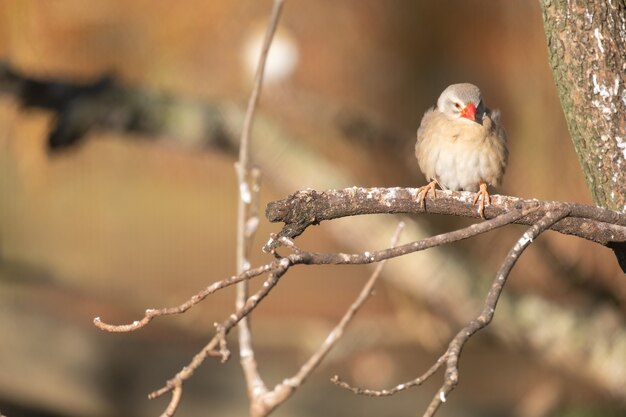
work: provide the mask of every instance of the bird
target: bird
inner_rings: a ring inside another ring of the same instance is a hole
[[[508,152],[506,134],[500,120],[500,112],[486,108],[479,88],[469,82],[449,85],[440,95],[435,106],[426,111],[417,130],[417,141],[415,147],[415,153],[419,167],[429,183],[419,188],[416,197],[422,208],[427,194],[432,190],[432,197],[436,199],[436,184],[445,189],[457,191],[461,190],[476,192],[472,204],[480,200],[478,211],[480,216],[485,219],[484,208],[491,203],[488,186],[498,186],[501,182],[508,162]]]

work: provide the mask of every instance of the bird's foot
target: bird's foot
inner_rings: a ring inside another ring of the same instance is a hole
[[[479,190],[474,197],[472,204],[476,204],[476,203],[480,197],[480,202],[478,212],[483,219],[485,219],[484,212],[485,203],[490,206],[490,196],[487,189],[487,184],[481,180]]]
[[[425,198],[429,191],[432,191],[433,199],[437,198],[436,197],[436,189],[435,185],[437,184],[437,180],[433,180],[426,185],[418,188],[416,196],[421,208],[424,208],[424,202]]]

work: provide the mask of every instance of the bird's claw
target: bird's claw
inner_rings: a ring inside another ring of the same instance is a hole
[[[485,205],[485,201],[489,206],[491,203],[490,196],[487,190],[487,184],[481,181],[479,191],[475,195],[472,202],[473,206],[477,202],[480,197],[480,202],[478,212],[481,218],[485,219],[484,211]]]
[[[429,191],[432,191],[433,197],[434,200],[437,197],[435,183],[436,185],[437,181],[432,181],[428,183],[428,184],[418,188],[417,192],[417,196],[418,196],[417,200],[419,203],[421,208],[423,209],[425,204],[424,200]]]

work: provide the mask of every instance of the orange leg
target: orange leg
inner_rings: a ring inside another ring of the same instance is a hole
[[[420,208],[424,208],[424,202],[425,198],[429,191],[432,191],[433,197],[433,199],[436,198],[436,189],[435,184],[437,184],[437,180],[433,180],[426,185],[419,188],[417,192],[418,197],[417,200],[420,204]]]
[[[485,218],[484,213],[485,201],[489,206],[490,202],[490,196],[487,190],[487,183],[481,180],[479,190],[474,197],[472,204],[476,204],[476,203],[480,197],[479,211],[480,216],[484,219]]]

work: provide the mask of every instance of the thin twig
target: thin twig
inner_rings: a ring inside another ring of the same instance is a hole
[[[491,219],[449,232],[430,237],[395,247],[376,251],[368,251],[356,254],[303,252],[298,254],[293,254],[289,256],[292,262],[306,264],[365,264],[372,263],[412,253],[466,239],[512,223],[529,214],[534,212],[537,208],[531,207],[527,209],[517,209],[510,212]]]
[[[253,122],[261,91],[267,58],[271,43],[278,24],[283,4],[283,0],[274,0],[270,21],[267,28],[256,72],[253,89],[250,96],[246,113],[243,124],[238,161],[235,165],[239,187],[236,254],[237,275],[250,268],[249,255],[252,239],[258,224],[258,207],[254,206],[258,201],[260,171],[258,169],[253,171],[251,187],[248,179],[250,167],[250,140]],[[257,393],[266,391],[265,385],[258,371],[253,349],[251,331],[248,319],[244,314],[239,325],[239,343],[240,361],[245,377],[249,396],[252,401]],[[235,304],[238,311],[243,309],[248,298],[248,281],[242,281],[237,284],[236,300]]]
[[[445,379],[443,384],[431,401],[422,417],[432,417],[458,383],[458,363],[461,352],[466,342],[478,331],[484,328],[492,321],[498,301],[510,272],[525,249],[543,232],[560,220],[568,216],[569,212],[565,210],[548,212],[535,224],[528,229],[519,239],[507,255],[496,275],[485,301],[482,313],[460,330],[450,344],[446,352],[446,366]]]
[[[416,378],[410,381],[396,385],[395,387],[389,389],[375,390],[355,387],[340,379],[340,377],[336,374],[330,381],[344,389],[351,391],[355,394],[375,397],[390,396],[412,387],[421,385],[439,370],[444,363],[447,357],[447,351],[423,374]]]
[[[267,391],[267,389],[259,373],[252,344],[252,337],[250,325],[248,317],[244,315],[238,327],[239,353],[240,361],[246,382],[248,394],[251,401],[256,393]],[[238,250],[238,254],[243,256],[239,265],[239,273],[245,271],[245,267],[249,268],[248,258],[250,253],[253,237],[256,232],[259,221],[258,211],[259,203],[259,192],[260,170],[257,168],[253,168],[251,174],[251,192],[252,200],[248,208],[248,213],[243,226],[243,230],[239,230],[238,233],[243,233],[242,243],[244,246],[243,252]],[[248,295],[248,280],[239,282],[237,289],[236,304],[237,311],[241,309],[245,306],[245,301]]]
[[[259,397],[253,414],[256,416],[265,416],[291,396],[295,390],[303,384],[305,380],[327,355],[330,351],[342,337],[348,324],[350,323],[358,311],[372,293],[375,285],[381,274],[385,261],[381,261],[377,266],[355,300],[350,306],[340,321],[329,334],[322,344],[302,366],[294,376],[285,380],[279,384],[271,391]],[[396,245],[401,232],[404,227],[404,223],[400,222],[391,240],[391,248]]]
[[[118,325],[114,325],[103,322],[99,317],[94,318],[93,323],[102,330],[113,332],[128,332],[137,330],[145,326],[156,317],[183,313],[203,300],[209,295],[221,289],[263,274],[268,272],[276,267],[276,263],[269,263],[253,269],[249,269],[239,274],[214,283],[192,296],[189,300],[175,307],[156,309],[146,309],[144,317],[129,324]]]
[[[275,33],[282,10],[283,4],[283,0],[274,0],[269,24],[268,24],[256,71],[253,89],[249,98],[246,112],[243,124],[239,153],[239,163],[246,172],[249,167],[249,148],[252,126],[262,87],[267,58],[273,37]]]
[[[291,264],[287,258],[283,258],[278,262],[279,268],[272,272],[258,291],[248,298],[242,307],[217,326],[218,330],[214,336],[201,351],[196,354],[190,363],[186,366],[174,377],[168,381],[165,386],[149,394],[150,399],[156,398],[170,391],[178,386],[182,386],[183,382],[192,376],[195,371],[204,361],[208,356],[221,356],[222,344],[225,337],[237,324],[253,310],[254,310],[260,301],[268,295],[271,290],[275,287],[279,280],[289,268]],[[216,352],[216,348],[221,349]]]
[[[287,256],[214,283],[204,289],[179,306],[159,309],[147,309],[144,318],[129,324],[115,325],[102,322],[98,316],[94,320],[94,324],[103,330],[113,332],[126,332],[136,330],[144,326],[156,317],[165,315],[180,314],[199,303],[210,294],[218,290],[263,274],[282,270],[284,259],[289,265],[308,264],[312,265],[345,264],[367,264],[381,261],[469,238],[515,222],[521,218],[535,211],[535,206],[522,210],[516,209],[492,219],[471,225],[461,229],[433,236],[399,246],[381,250],[350,254],[344,253],[319,253],[302,251],[289,238],[281,238],[276,240],[290,248],[295,252]]]
[[[442,365],[446,362],[446,378],[444,384],[434,397],[423,417],[432,417],[447,395],[458,384],[458,361],[463,346],[472,335],[489,324],[493,318],[496,306],[510,272],[520,255],[526,248],[538,235],[569,214],[567,211],[549,212],[538,222],[525,232],[508,254],[503,264],[498,272],[486,299],[482,313],[460,331],[450,344],[448,350],[433,364],[429,370],[419,377],[409,382],[400,384],[393,388],[384,390],[373,390],[354,387],[343,381],[337,376],[333,377],[332,382],[356,394],[372,396],[389,396],[411,387],[420,385],[435,373]]]
[[[182,396],[182,384],[178,384],[173,388],[172,392],[172,396],[170,401],[168,405],[164,411],[161,415],[161,417],[172,417],[177,409],[180,403]]]

